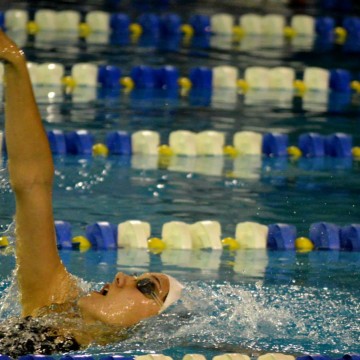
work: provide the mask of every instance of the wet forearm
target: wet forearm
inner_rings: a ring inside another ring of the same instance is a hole
[[[34,97],[29,75],[27,71],[25,58],[20,54],[13,61],[5,63],[5,119],[6,139],[9,162],[10,178],[16,192],[18,187],[25,186],[36,182],[51,183],[53,175],[53,168],[51,154],[45,131],[42,126],[41,119]]]

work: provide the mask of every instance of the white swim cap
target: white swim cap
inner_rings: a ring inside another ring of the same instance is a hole
[[[166,309],[180,298],[182,290],[184,287],[180,282],[171,276],[169,275],[163,274],[168,277],[169,283],[169,291],[165,301],[159,311],[159,313],[161,313],[166,310]]]

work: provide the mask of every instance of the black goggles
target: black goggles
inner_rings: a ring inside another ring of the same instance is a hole
[[[163,305],[163,301],[161,300],[156,292],[157,287],[156,286],[154,282],[149,278],[143,278],[141,279],[136,281],[136,286],[139,291],[148,298],[154,300],[160,307]]]

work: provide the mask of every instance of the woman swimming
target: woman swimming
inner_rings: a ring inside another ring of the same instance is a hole
[[[5,89],[5,131],[10,179],[16,202],[16,247],[17,279],[20,291],[23,318],[18,323],[18,341],[21,341],[21,329],[31,328],[41,320],[45,321],[41,332],[45,335],[34,341],[42,341],[47,344],[43,349],[40,345],[32,347],[33,351],[39,353],[49,353],[55,351],[67,351],[62,346],[68,342],[68,351],[96,342],[102,344],[118,339],[124,332],[144,319],[159,314],[180,297],[182,285],[170,276],[159,273],[149,273],[136,277],[120,273],[116,274],[113,282],[105,285],[100,292],[95,291],[84,294],[78,280],[67,271],[62,263],[57,250],[52,204],[52,190],[54,167],[48,141],[35,100],[24,53],[0,30],[0,60],[4,61]],[[9,338],[0,325],[0,353],[14,345],[4,344]],[[59,344],[54,350],[48,343]]]

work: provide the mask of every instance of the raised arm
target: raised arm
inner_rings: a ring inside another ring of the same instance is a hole
[[[0,59],[5,62],[5,134],[8,156],[8,162],[11,185],[15,194],[16,204],[16,253],[18,269],[18,280],[22,297],[23,315],[33,315],[37,309],[55,302],[60,303],[66,300],[72,280],[64,268],[57,251],[52,206],[53,163],[48,141],[34,97],[24,55],[17,47],[4,33],[0,31]]]

